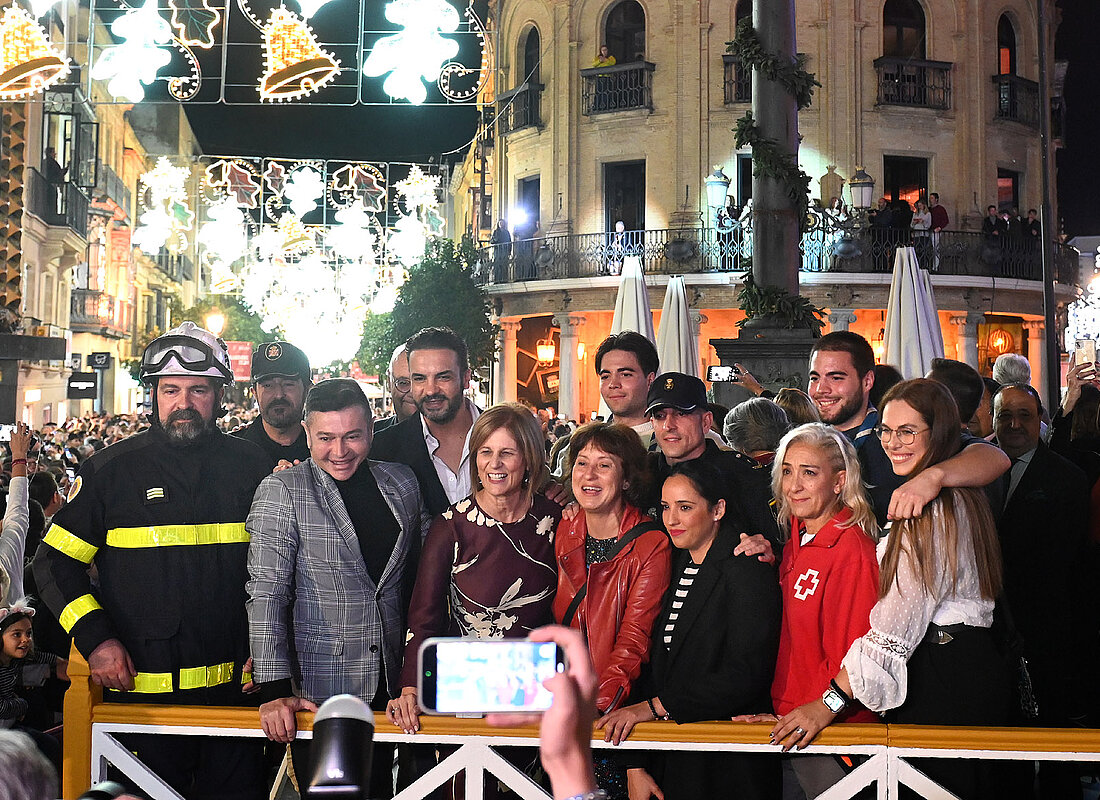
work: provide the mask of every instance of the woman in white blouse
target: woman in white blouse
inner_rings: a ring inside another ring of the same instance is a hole
[[[855,641],[844,658],[834,685],[841,697],[799,707],[778,720],[771,737],[786,748],[804,748],[854,698],[873,711],[886,712],[887,721],[913,724],[991,726],[1008,724],[1011,700],[1011,681],[1007,665],[991,633],[994,599],[1001,589],[1001,560],[995,525],[985,495],[978,489],[944,488],[918,518],[896,522],[880,546],[880,598],[870,613],[870,631]],[[901,382],[885,395],[881,424],[876,430],[896,474],[910,478],[954,455],[960,447],[960,422],[956,404],[945,386],[935,381],[920,379]],[[958,759],[932,759],[918,766],[930,777],[962,798],[980,797],[980,787],[990,787],[984,762]]]
[[[915,205],[915,211],[910,225],[914,235],[914,244],[920,266],[925,269],[929,268],[928,257],[931,250],[931,238],[930,234],[931,222],[930,210],[924,201],[918,200]]]

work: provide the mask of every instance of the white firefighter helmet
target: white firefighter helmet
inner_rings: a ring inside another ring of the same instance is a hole
[[[145,383],[166,376],[208,377],[223,385],[233,382],[233,375],[226,346],[223,340],[192,322],[186,321],[152,341],[146,348],[143,354],[140,367],[140,379]]]

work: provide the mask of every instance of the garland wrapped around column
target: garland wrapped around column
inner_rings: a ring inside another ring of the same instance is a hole
[[[770,178],[785,185],[799,212],[800,227],[803,232],[809,227],[809,191],[810,177],[800,169],[795,158],[790,154],[782,151],[777,141],[761,134],[750,111],[737,121],[734,131],[736,148],[751,147],[754,175]],[[764,50],[750,19],[744,19],[738,24],[735,39],[727,44],[727,51],[739,57],[743,68],[749,67],[758,70],[768,78],[780,84],[796,101],[799,110],[811,105],[814,88],[820,86],[814,75],[805,70],[805,55],[798,54],[793,64],[775,53]]]

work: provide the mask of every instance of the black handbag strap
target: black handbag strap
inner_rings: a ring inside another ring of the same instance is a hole
[[[652,521],[648,521],[636,525],[619,538],[609,551],[607,561],[613,560],[626,546],[645,533],[652,531],[658,531],[663,530]],[[571,601],[563,616],[561,624],[566,626],[570,625],[577,611],[587,592],[587,577],[585,582]]]

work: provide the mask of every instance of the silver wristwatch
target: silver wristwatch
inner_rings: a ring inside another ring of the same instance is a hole
[[[847,705],[847,701],[840,692],[831,687],[824,692],[821,699],[826,706],[832,713],[837,714],[841,712]]]

